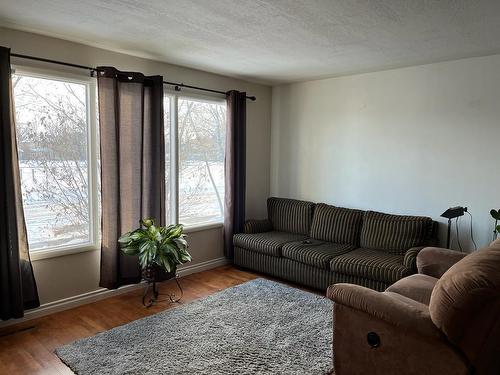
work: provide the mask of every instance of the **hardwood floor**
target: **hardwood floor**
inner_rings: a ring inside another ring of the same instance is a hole
[[[26,322],[0,330],[0,361],[0,374],[45,374],[73,374],[58,358],[54,353],[54,349],[77,339],[84,338],[143,317],[177,306],[166,302],[161,302],[148,309],[143,307],[141,302],[142,290],[137,290]],[[239,270],[231,266],[226,266],[186,276],[180,279],[184,290],[184,296],[180,303],[185,304],[191,301],[211,294],[224,289],[262,276],[249,272]],[[174,284],[166,283],[160,286],[160,293],[174,289]]]

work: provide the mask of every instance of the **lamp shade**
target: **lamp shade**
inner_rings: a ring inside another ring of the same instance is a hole
[[[449,219],[450,219],[458,217],[463,216],[467,209],[467,208],[460,206],[455,206],[457,207],[452,207],[448,209],[439,216]]]

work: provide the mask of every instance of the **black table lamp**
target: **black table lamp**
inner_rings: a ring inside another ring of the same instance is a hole
[[[447,246],[445,247],[449,248],[450,246],[451,223],[451,220],[458,217],[463,216],[466,211],[467,213],[467,207],[455,206],[457,207],[452,207],[448,209],[439,216],[449,219],[448,220],[447,241]]]

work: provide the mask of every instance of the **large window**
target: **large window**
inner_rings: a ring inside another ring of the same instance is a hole
[[[95,112],[95,87],[93,81],[41,74],[25,73],[18,71],[12,76],[13,82],[19,159],[24,208],[30,251],[34,252],[72,248],[95,247],[97,242],[97,192],[95,166],[96,161]]]
[[[99,235],[98,182],[98,158],[96,98],[95,79],[18,69],[12,77],[13,83],[22,194],[30,251],[40,257],[52,256],[69,252],[97,248]],[[226,104],[224,100],[207,97],[187,96],[167,93],[164,100],[165,118],[167,223],[181,223],[189,227],[223,222],[224,210],[224,164],[226,117]]]
[[[167,170],[170,207],[170,222],[179,222],[189,227],[222,222],[224,213],[224,163],[226,120],[226,104],[224,100],[219,100],[194,97],[174,96],[167,96],[166,103],[166,118]]]

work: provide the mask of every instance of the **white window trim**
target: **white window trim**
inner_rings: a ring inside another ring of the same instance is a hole
[[[226,98],[222,94],[216,93],[206,93],[192,92],[187,89],[183,89],[180,91],[176,91],[168,86],[164,85],[164,95],[167,95],[171,97],[178,96],[176,97],[197,100],[201,100],[206,102],[210,102],[218,104],[226,104]]]
[[[221,221],[213,221],[215,222],[199,224],[195,224],[187,226],[184,227],[184,232],[188,234],[196,232],[204,231],[221,228],[223,227],[223,222]]]
[[[85,85],[87,96],[86,100],[88,129],[87,137],[88,141],[87,155],[89,164],[88,168],[89,202],[89,215],[91,223],[89,229],[89,233],[90,241],[85,243],[70,245],[56,246],[35,250],[30,250],[30,259],[33,261],[79,253],[98,250],[100,247],[100,238],[98,196],[97,175],[97,159],[98,151],[97,130],[97,110],[96,106],[97,92],[96,80],[89,76],[48,69],[14,65],[13,68],[13,74],[17,74]]]
[[[178,99],[185,99],[198,100],[218,104],[227,104],[226,99],[219,94],[215,93],[211,94],[205,94],[177,91],[168,88],[164,85],[164,95],[170,97],[170,115],[171,119],[170,130],[170,172],[171,176],[170,183],[172,184],[170,187],[170,216],[166,221],[177,225],[179,222],[179,155],[178,144]],[[188,225],[184,225],[184,232],[190,233],[222,227],[225,219]]]

